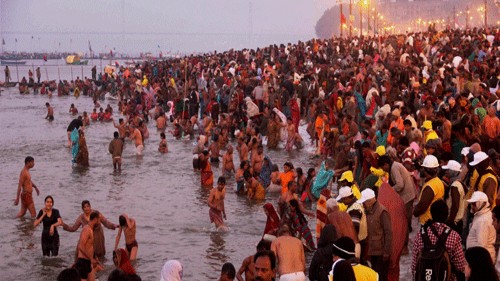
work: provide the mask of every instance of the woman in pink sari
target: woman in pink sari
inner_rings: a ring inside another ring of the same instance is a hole
[[[401,254],[405,243],[405,238],[408,230],[407,227],[407,220],[405,214],[405,204],[399,195],[388,183],[384,182],[379,188],[377,201],[385,207],[390,214],[393,234],[393,246],[389,264],[388,281],[399,281],[400,261]]]

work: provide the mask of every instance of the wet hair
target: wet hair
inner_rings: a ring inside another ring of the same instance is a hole
[[[242,170],[247,163],[248,165],[248,161],[246,160],[245,160],[240,163],[240,167]]]
[[[25,159],[25,164],[29,164],[27,163],[34,161],[34,158],[31,156],[27,156]]]
[[[468,281],[478,281],[482,280],[497,281],[499,280],[497,275],[489,251],[482,247],[471,247],[465,251],[465,258],[470,268],[470,276]]]
[[[225,177],[221,176],[218,178],[218,184],[226,184],[226,180]]]
[[[109,275],[107,281],[117,281],[128,280],[128,277],[126,273],[120,269],[114,269]]]
[[[91,215],[90,213],[90,218],[89,218],[91,222],[93,219],[100,217],[99,216],[99,212],[97,211],[92,211]]]
[[[114,138],[118,138],[119,136],[119,134],[116,130],[113,135],[114,135]]]
[[[273,173],[274,172],[278,172],[279,170],[279,168],[277,164],[273,164],[271,169]]]
[[[68,268],[63,270],[58,274],[57,279],[57,281],[80,281],[81,279],[80,275],[77,269],[73,268]]]
[[[276,266],[276,257],[273,251],[269,250],[262,250],[264,251],[259,251],[255,254],[253,259],[255,264],[257,259],[261,257],[265,257],[269,258],[271,269],[271,270],[275,270]]]
[[[83,210],[84,206],[88,204],[90,207],[90,203],[89,200],[84,200],[81,202],[81,206]]]
[[[294,199],[293,199],[289,201],[290,206],[295,208],[295,211],[298,217],[300,222],[303,223],[307,224],[307,221],[300,209],[300,206],[298,200]]]
[[[445,201],[441,199],[436,201],[432,204],[430,208],[430,212],[432,217],[432,221],[435,222],[445,223],[448,217],[448,207],[445,202]]]
[[[44,202],[45,202],[49,199],[51,199],[53,204],[54,204],[54,200],[52,196],[50,195],[49,195],[45,197]]]
[[[299,178],[303,175],[303,171],[301,167],[297,167],[299,168],[296,168],[297,178]]]
[[[127,280],[130,281],[142,281],[141,277],[139,275],[135,274],[131,274],[131,276],[129,273],[128,278]]]
[[[163,131],[160,135],[160,136],[162,139],[166,138],[165,132],[164,134]]]
[[[244,175],[244,179],[246,180],[249,180],[252,176],[252,175],[249,171],[245,171],[243,177]]]
[[[294,167],[292,163],[290,162],[286,162],[285,161],[284,166],[288,166],[290,169],[294,169]]]
[[[406,119],[403,121],[403,125],[407,125],[412,126],[412,122],[410,120]]]
[[[122,228],[123,227],[127,225],[127,222],[124,216],[122,215],[120,215],[119,218],[119,224]]]
[[[236,270],[233,264],[229,262],[228,262],[224,264],[223,265],[221,271],[221,276],[224,275],[226,275],[229,279],[233,280],[235,278],[236,274]]]

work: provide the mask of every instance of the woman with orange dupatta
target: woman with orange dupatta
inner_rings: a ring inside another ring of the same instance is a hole
[[[267,217],[266,223],[263,235],[263,239],[270,237],[268,236],[273,236],[277,237],[277,233],[280,226],[280,219],[274,207],[271,203],[266,203],[263,207],[266,215]]]
[[[212,188],[213,186],[214,178],[210,163],[209,162],[209,155],[208,151],[204,150],[199,156],[200,165],[201,171],[201,184],[203,187]]]
[[[124,272],[128,275],[134,275],[136,274],[135,270],[131,264],[126,251],[121,248],[119,248],[113,252],[113,261],[116,267]]]
[[[393,246],[389,264],[388,281],[399,281],[400,263],[400,258],[403,250],[408,229],[407,224],[407,220],[405,214],[405,204],[397,192],[385,181],[379,188],[377,201],[385,207],[390,215],[393,234]]]

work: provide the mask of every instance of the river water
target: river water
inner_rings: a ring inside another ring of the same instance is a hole
[[[0,216],[0,232],[3,261],[0,265],[3,280],[53,280],[62,269],[71,266],[80,231],[71,234],[59,228],[60,242],[59,256],[54,258],[42,257],[40,241],[41,227],[33,228],[31,219],[14,219],[20,207],[13,205],[19,174],[24,164],[24,158],[28,155],[35,157],[35,166],[31,171],[33,181],[39,188],[42,194],[34,197],[37,213],[44,205],[43,200],[47,195],[52,195],[64,221],[70,225],[81,212],[80,204],[82,200],[89,199],[93,208],[99,210],[114,223],[118,223],[118,216],[124,212],[136,219],[139,250],[135,268],[143,280],[158,280],[160,270],[167,259],[177,259],[183,264],[185,280],[217,280],[222,266],[226,262],[232,262],[237,270],[245,257],[253,253],[264,229],[266,217],[262,209],[263,203],[252,202],[231,192],[235,185],[234,178],[228,181],[228,190],[225,202],[229,232],[220,234],[209,221],[207,201],[208,191],[200,186],[200,175],[192,169],[191,152],[194,142],[175,140],[167,133],[169,153],[162,155],[157,150],[160,139],[152,121],[148,124],[151,135],[145,142],[144,158],[138,159],[134,154],[133,145],[128,140],[124,151],[123,170],[120,174],[114,173],[107,147],[115,130],[110,123],[93,123],[85,130],[90,160],[90,168],[84,170],[71,167],[71,151],[65,146],[67,142],[66,127],[73,118],[67,111],[73,102],[80,112],[93,110],[92,100],[84,96],[78,98],[34,95],[19,95],[16,87],[0,92],[0,118],[2,122],[0,138],[0,156],[2,164],[0,202],[6,209]],[[283,162],[288,161],[305,170],[319,165],[318,160],[312,158],[312,146],[299,151],[264,151],[282,169]],[[108,273],[113,269],[111,255],[117,231],[105,229],[107,255],[106,270],[97,277],[106,281]],[[46,109],[44,104],[48,101],[53,105],[55,112],[55,122],[45,121]],[[402,260],[402,278],[408,274],[409,255]],[[70,78],[68,66],[61,66],[62,79]],[[265,201],[277,203],[278,194],[268,194]],[[221,173],[220,167],[213,166],[215,180]],[[314,231],[315,219],[310,219],[310,226]],[[116,113],[116,100],[110,102]],[[313,254],[306,254],[308,264]],[[238,157],[235,153],[235,164],[239,165]],[[124,247],[123,236],[119,247]],[[306,136],[305,130],[301,128],[302,135]],[[101,102],[103,107],[109,102]]]

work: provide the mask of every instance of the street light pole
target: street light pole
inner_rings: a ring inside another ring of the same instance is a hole
[[[349,7],[349,37],[352,37],[352,0],[350,0]]]
[[[340,4],[340,36],[342,39],[343,35],[343,25],[342,21],[343,15],[343,5],[341,1]]]
[[[486,29],[488,25],[487,22],[487,0],[484,0],[484,25]]]
[[[362,32],[363,29],[362,24],[362,15],[363,5],[362,1],[358,2],[360,3],[360,8],[359,6],[360,13],[360,17],[359,21],[360,27],[360,37],[361,37],[363,33]]]

